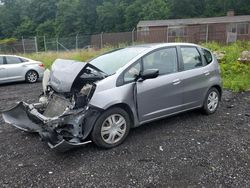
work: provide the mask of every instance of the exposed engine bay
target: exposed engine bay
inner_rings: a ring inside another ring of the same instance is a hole
[[[95,90],[95,82],[107,77],[103,72],[92,66],[82,62],[78,62],[67,60],[56,60],[52,66],[51,71],[47,70],[45,71],[43,81],[43,92],[39,99],[39,103],[29,104],[22,102],[10,110],[4,112],[3,117],[6,122],[22,130],[30,132],[37,132],[41,136],[42,140],[47,142],[50,147],[60,151],[65,151],[74,147],[91,142],[87,138],[91,130],[93,122],[95,121],[101,111],[93,107],[89,106],[89,102]]]

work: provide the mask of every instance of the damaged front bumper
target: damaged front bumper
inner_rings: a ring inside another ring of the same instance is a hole
[[[83,109],[69,110],[65,111],[62,115],[54,117],[47,117],[45,116],[37,110],[41,104],[40,103],[34,104],[28,104],[24,102],[20,102],[13,108],[2,113],[3,118],[5,122],[14,126],[17,128],[27,132],[32,132],[39,133],[43,141],[45,141],[48,143],[49,147],[57,151],[63,152],[73,148],[85,145],[92,141],[86,141],[86,138],[90,132],[92,128],[93,122],[93,117],[97,116],[93,115],[93,111],[89,110],[88,107],[82,108]],[[90,123],[86,120],[89,115],[90,117]],[[83,123],[89,123],[85,126],[83,129]]]

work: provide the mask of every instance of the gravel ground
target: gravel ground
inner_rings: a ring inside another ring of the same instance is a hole
[[[242,187],[250,187],[250,92],[240,93],[235,94],[225,90],[222,103],[217,113],[210,116],[201,115],[198,111],[193,111],[145,125],[132,130],[126,141],[117,148],[106,150],[100,149],[93,144],[65,153],[56,153],[50,150],[45,143],[42,143],[37,135],[24,133],[4,123],[0,116],[0,187]],[[0,111],[9,108],[17,101],[35,102],[41,91],[41,83],[34,84],[17,83],[0,86]]]

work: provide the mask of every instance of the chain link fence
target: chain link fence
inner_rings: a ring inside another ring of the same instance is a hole
[[[31,53],[38,52],[37,39],[38,38],[35,37],[31,38],[23,38],[14,42],[13,42],[9,44],[0,44],[0,53],[9,53],[13,54],[20,53]]]
[[[129,32],[111,33],[103,33],[91,35],[79,35],[68,37],[51,38],[43,36],[28,38],[23,38],[13,43],[9,44],[0,45],[0,53],[28,53],[52,51],[66,51],[82,49],[93,48],[102,48],[106,46],[112,46],[129,45],[137,43],[149,43],[172,42],[187,42],[196,43],[216,41],[217,42],[224,43],[233,42],[237,40],[250,40],[250,31],[246,34],[242,34],[235,32],[227,32],[227,26],[222,24],[217,24],[209,25],[203,24],[205,25],[183,26],[174,27],[156,28],[143,28],[135,30]]]

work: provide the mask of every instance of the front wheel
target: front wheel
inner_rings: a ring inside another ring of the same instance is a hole
[[[38,78],[38,73],[36,71],[32,70],[31,70],[27,72],[25,76],[25,78],[26,82],[30,83],[34,83],[37,82]]]
[[[203,112],[208,115],[211,114],[215,113],[218,108],[219,104],[219,101],[220,95],[217,89],[215,88],[211,88],[208,92],[205,99],[203,107]]]
[[[128,134],[131,126],[131,123],[130,118],[128,114],[125,110],[115,107],[117,108],[112,108],[106,111],[98,118],[97,122],[96,122],[91,134],[91,137],[94,143],[99,146],[105,148],[111,148],[116,146],[120,144],[124,141]]]

